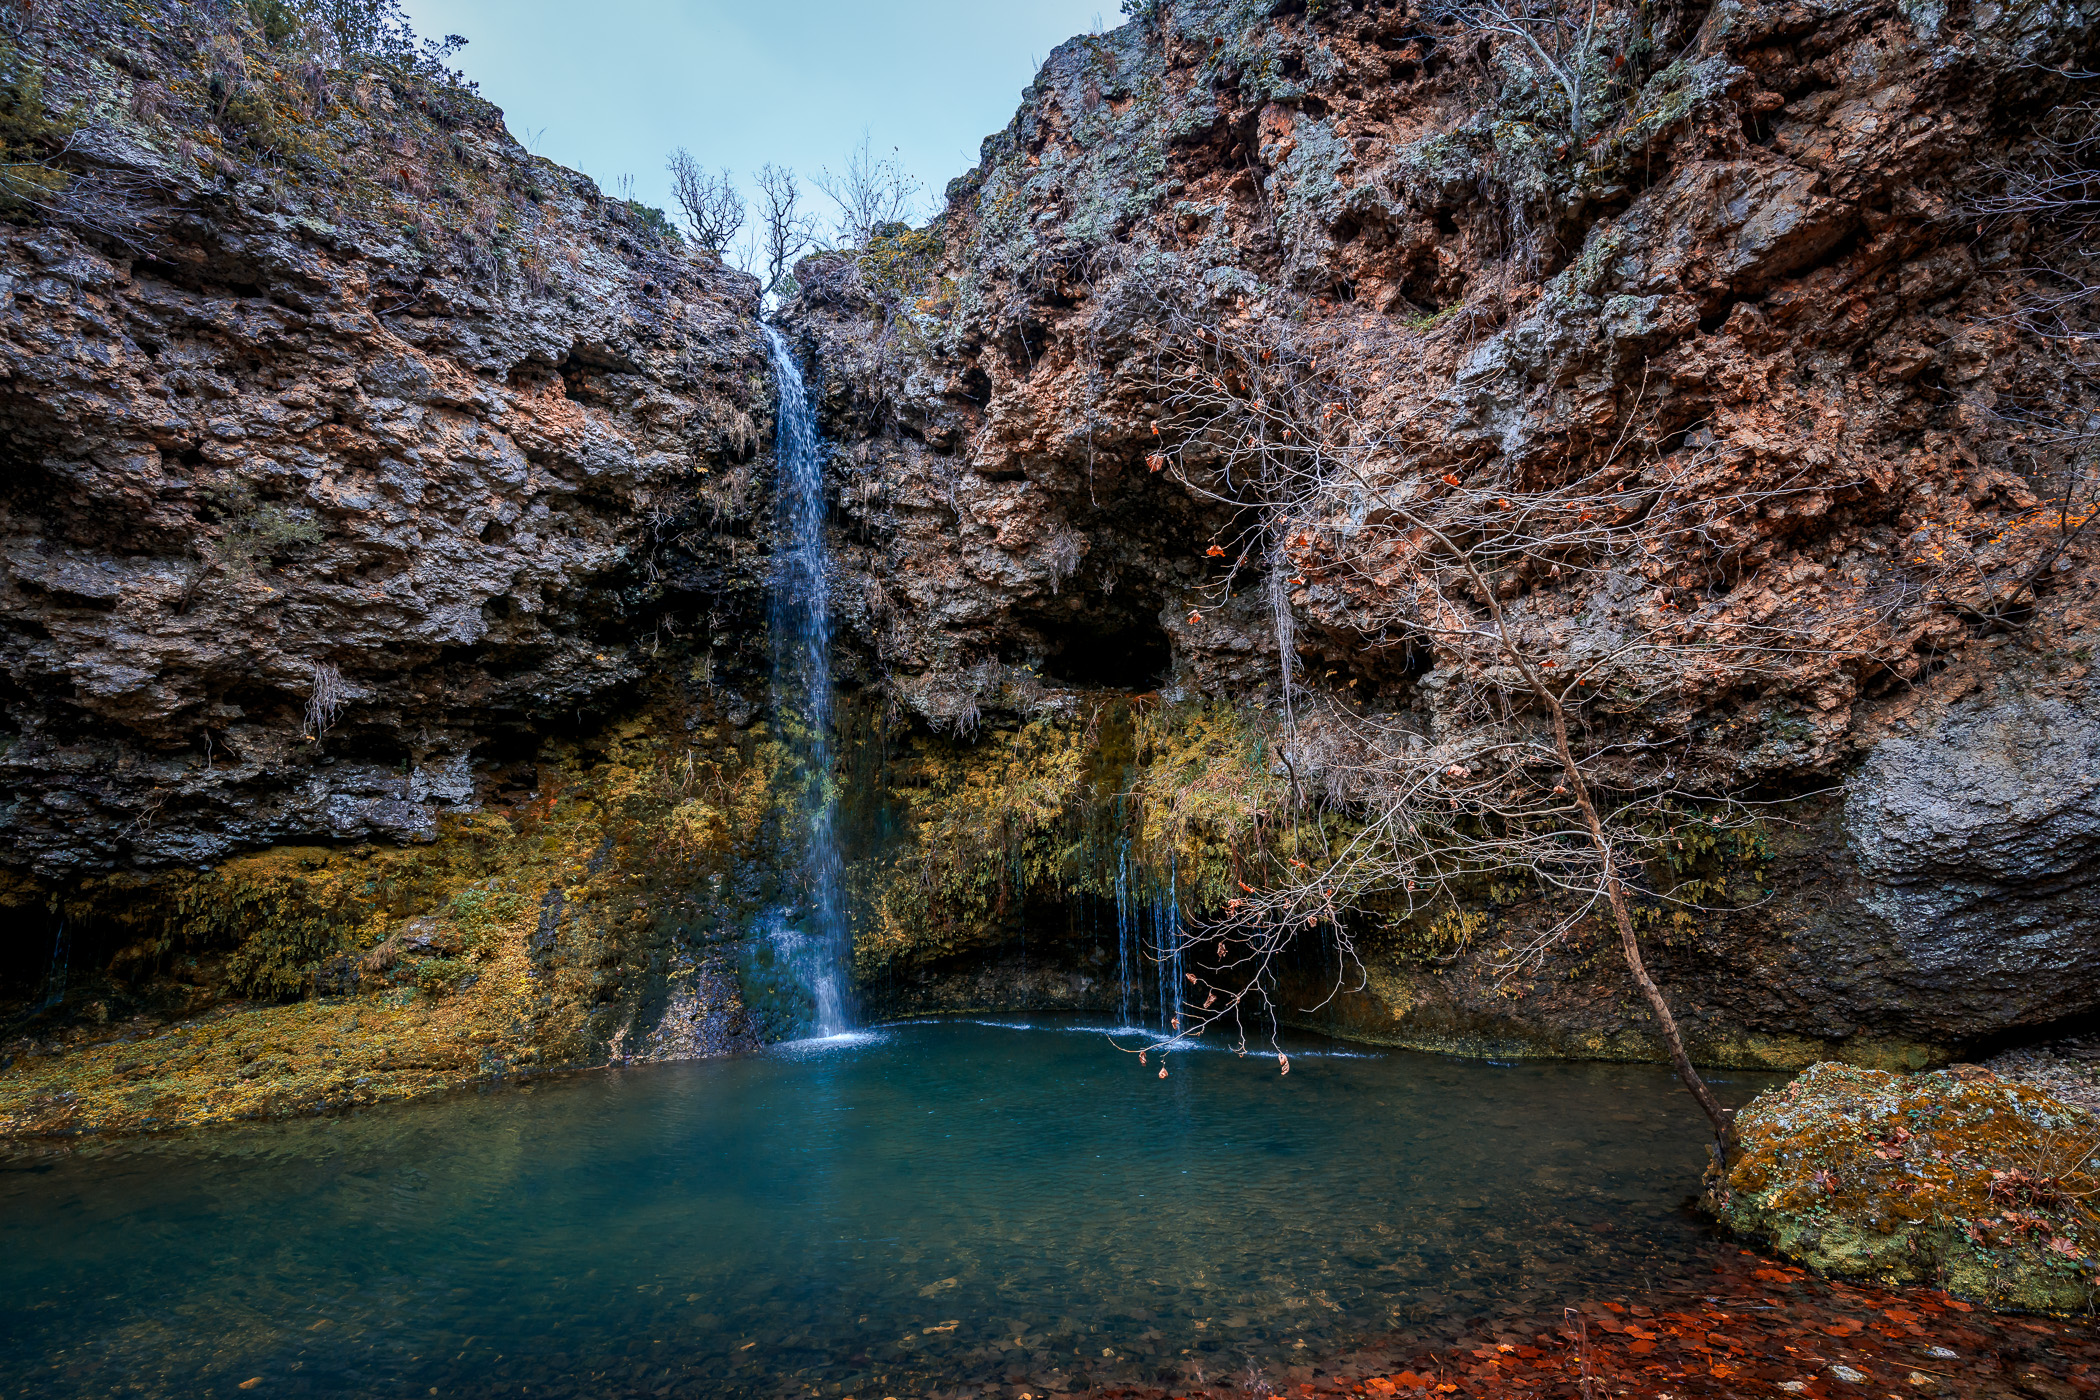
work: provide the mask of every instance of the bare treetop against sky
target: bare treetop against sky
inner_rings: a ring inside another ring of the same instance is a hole
[[[1123,20],[1115,0],[767,0],[601,0],[582,8],[567,0],[407,0],[404,7],[425,37],[460,34],[471,42],[454,60],[505,111],[512,131],[537,153],[591,175],[611,193],[631,174],[634,198],[676,213],[664,160],[673,147],[686,146],[705,167],[729,166],[748,193],[753,171],[768,160],[790,166],[806,178],[825,166],[839,169],[865,129],[878,156],[896,149],[900,163],[936,198],[947,181],[974,165],[980,141],[1009,122],[1038,61],[1069,37]],[[811,190],[811,207],[828,216],[830,207]]]

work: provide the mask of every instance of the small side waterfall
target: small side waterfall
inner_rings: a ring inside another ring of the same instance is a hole
[[[1140,902],[1142,868],[1133,875],[1128,838],[1119,841],[1114,885],[1118,958],[1118,1016],[1123,1027],[1144,1027],[1149,1015],[1153,1027],[1169,1037],[1182,1031],[1184,981],[1182,947],[1183,934],[1178,904],[1178,872],[1171,863],[1165,888],[1155,888],[1149,901]]]
[[[1138,1001],[1139,986],[1133,979],[1133,968],[1141,965],[1142,951],[1139,947],[1137,921],[1130,894],[1129,865],[1129,842],[1127,838],[1119,842],[1116,878],[1114,886],[1118,937],[1119,1013],[1120,1023],[1125,1026],[1136,1026],[1142,1013]]]
[[[1164,900],[1155,903],[1155,956],[1158,964],[1160,981],[1159,1014],[1162,1030],[1177,1034],[1183,1029],[1182,1022],[1184,977],[1183,973],[1182,932],[1178,901],[1178,868],[1170,856],[1169,878]]]
[[[770,934],[778,951],[810,992],[815,1004],[815,1034],[826,1036],[843,1032],[852,1022],[848,982],[850,947],[841,900],[841,862],[836,842],[831,740],[832,702],[825,496],[821,442],[799,362],[783,336],[770,326],[763,328],[777,385],[778,544],[771,581],[769,620],[772,655],[772,699],[775,716],[790,753],[790,779],[800,798],[802,902],[777,920]]]
[[[68,923],[62,918],[56,930],[51,958],[43,991],[36,1010],[43,1011],[57,1005],[63,1000],[66,990],[68,967]]]

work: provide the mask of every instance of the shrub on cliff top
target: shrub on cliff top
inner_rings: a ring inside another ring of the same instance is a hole
[[[381,67],[473,91],[477,87],[450,66],[450,59],[467,41],[458,35],[447,35],[441,40],[419,40],[398,0],[245,0],[245,11],[269,43],[277,44],[301,40],[320,50],[340,68]]]

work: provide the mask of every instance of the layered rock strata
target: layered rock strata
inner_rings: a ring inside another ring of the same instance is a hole
[[[462,88],[393,69],[288,71],[308,59],[243,20],[154,6],[126,25],[87,5],[56,7],[11,47],[15,83],[67,130],[54,209],[0,226],[0,674],[5,680],[0,831],[14,867],[48,878],[123,867],[209,864],[235,851],[300,840],[429,839],[437,814],[477,809],[548,731],[585,725],[634,689],[654,653],[711,613],[735,661],[753,600],[733,579],[733,531],[696,532],[694,522],[752,518],[748,477],[768,414],[752,281],[512,140],[495,108]]]

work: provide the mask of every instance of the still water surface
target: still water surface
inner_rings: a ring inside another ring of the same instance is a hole
[[[1294,1045],[1288,1077],[1273,1060],[1207,1049],[1140,1066],[1096,1029],[1054,1020],[1034,1026],[920,1022],[745,1058],[588,1074],[511,1092],[383,1109],[344,1119],[224,1129],[0,1173],[0,1395],[900,1395],[968,1387],[1045,1390],[1280,1370],[1363,1337],[1506,1308],[1545,1308],[1635,1286],[1711,1247],[1682,1206],[1701,1168],[1700,1119],[1666,1072],[1650,1066],[1491,1063]],[[1724,1088],[1736,1102],[1760,1086],[1748,1080]]]

